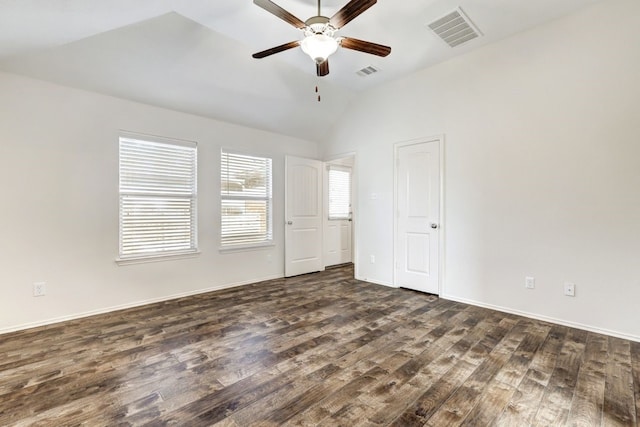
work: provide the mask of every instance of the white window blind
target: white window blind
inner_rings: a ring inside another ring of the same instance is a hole
[[[351,206],[351,168],[333,165],[329,165],[329,220],[346,219],[350,218]]]
[[[196,144],[181,141],[169,142],[160,142],[121,137],[119,143],[120,245],[119,252],[122,259],[197,252],[196,208],[197,186],[197,157]]]
[[[255,246],[272,243],[272,159],[232,153],[222,151],[221,156],[221,247]]]

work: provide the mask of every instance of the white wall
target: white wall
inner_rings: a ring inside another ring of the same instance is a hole
[[[568,17],[499,42],[365,94],[349,108],[325,152],[325,157],[348,151],[357,152],[359,205],[357,221],[358,277],[386,284],[393,283],[393,143],[440,134],[445,134],[445,297],[491,306],[640,340],[640,49],[639,2],[635,0],[606,0]],[[563,282],[576,282],[576,298],[563,297]],[[536,290],[525,290],[523,278],[530,275],[536,278]],[[370,253],[376,256],[376,264],[368,263]]]
[[[8,74],[0,74],[0,179],[3,184],[0,218],[0,332],[57,319],[239,283],[283,276],[284,153],[306,157],[317,157],[317,145],[313,143],[64,87]],[[189,140],[198,141],[199,235],[200,257],[190,259],[121,266],[114,262],[118,252],[118,130],[124,130]],[[274,248],[234,253],[219,253],[219,153],[221,146],[274,157]],[[47,296],[36,298],[32,297],[32,284],[38,281],[47,281]]]

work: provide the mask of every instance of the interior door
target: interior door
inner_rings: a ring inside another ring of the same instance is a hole
[[[352,263],[352,167],[340,164],[328,164],[326,169],[325,182],[325,204],[326,208],[324,214],[325,221],[324,230],[324,266]]]
[[[293,276],[322,270],[322,173],[323,163],[317,160],[286,156],[285,163],[285,222],[285,277]]]
[[[325,262],[325,266],[333,266],[352,262],[352,234],[351,219],[327,219],[326,223],[325,232],[326,239],[325,244],[325,252],[324,256]]]
[[[396,146],[396,203],[395,268],[395,285],[433,294],[439,293],[439,258],[440,172],[440,140]]]

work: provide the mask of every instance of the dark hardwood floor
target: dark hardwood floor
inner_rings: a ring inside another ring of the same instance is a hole
[[[265,282],[151,305],[0,336],[0,426],[70,426],[165,425],[188,426],[310,425],[337,426],[458,426],[564,426],[637,425],[640,415],[640,344],[449,301],[403,289],[393,289],[354,280],[351,267],[342,267],[321,273]]]

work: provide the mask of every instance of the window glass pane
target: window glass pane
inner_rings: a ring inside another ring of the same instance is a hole
[[[221,237],[223,246],[234,244],[250,244],[261,243],[271,239],[269,227],[269,208],[267,200],[222,200],[222,222]]]
[[[271,211],[272,199],[272,160],[267,158],[236,154],[222,151],[221,156],[221,246],[225,247],[234,246],[247,246],[264,244],[272,242],[272,215]]]
[[[351,211],[351,170],[344,167],[340,167],[330,166],[329,173],[329,219],[348,219]]]
[[[130,258],[177,253],[192,252],[197,250],[196,213],[196,144],[181,144],[162,143],[121,137],[119,142],[120,206],[120,231],[119,248],[120,258]]]
[[[226,153],[222,152],[221,175],[221,189],[222,195],[250,196],[266,198],[270,196],[271,186],[271,159]]]

